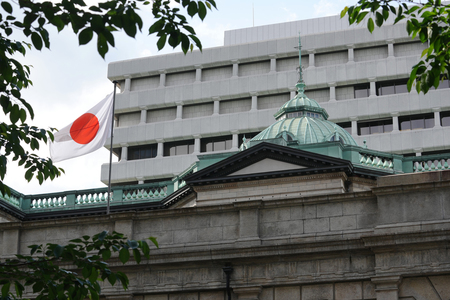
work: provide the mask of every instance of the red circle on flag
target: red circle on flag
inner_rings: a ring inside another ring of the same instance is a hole
[[[95,137],[99,129],[99,123],[97,117],[93,114],[89,113],[85,113],[74,121],[70,129],[70,135],[74,141],[80,144],[87,144],[92,141]]]

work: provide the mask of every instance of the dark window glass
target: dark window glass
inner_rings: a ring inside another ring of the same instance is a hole
[[[337,125],[341,127],[345,130],[350,134],[352,133],[351,122],[344,122],[340,123],[337,123]]]
[[[434,114],[432,113],[427,113],[429,114],[424,114],[398,117],[400,118],[399,119],[400,130],[412,130],[416,129],[433,128],[434,126]]]
[[[359,85],[354,86],[354,98],[360,98],[369,97],[370,93],[370,83],[365,84]]]
[[[232,137],[233,136],[229,135],[228,136],[224,136],[211,138],[205,138],[201,139],[201,152],[210,152],[228,150],[232,148]]]
[[[128,147],[128,160],[133,160],[149,158],[153,158],[157,156],[157,144],[154,144],[150,145],[144,145],[138,146]]]
[[[407,93],[407,83],[408,79],[403,79],[399,80],[387,81],[381,82],[377,82],[376,87],[377,85],[377,92],[379,96],[403,93]]]
[[[392,121],[393,120],[389,118],[389,119],[378,120],[370,121],[358,122],[358,134],[361,135],[365,135],[383,133],[391,132],[393,128]]]
[[[170,156],[183,155],[190,154],[194,152],[194,145],[195,141],[193,140],[184,140],[186,141],[181,141],[164,143],[164,156]]]
[[[441,121],[441,125],[444,126],[450,126],[450,111],[446,112],[442,112],[440,113]]]
[[[447,79],[443,79],[445,80],[441,80],[437,89],[449,88],[449,80]]]

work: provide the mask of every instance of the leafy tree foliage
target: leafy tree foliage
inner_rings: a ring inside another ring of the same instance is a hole
[[[394,23],[397,23],[402,20],[406,19],[406,29],[408,33],[413,39],[418,37],[422,43],[427,43],[428,47],[423,51],[421,59],[417,64],[413,66],[407,86],[410,92],[414,85],[417,92],[427,93],[431,87],[438,88],[440,81],[444,78],[449,79],[450,67],[449,61],[450,59],[450,4],[442,4],[441,0],[427,0],[422,3],[411,0],[360,0],[356,5],[344,8],[341,12],[341,18],[348,14],[348,19],[350,24],[362,22],[367,17],[367,27],[370,32],[373,32],[375,25],[379,27],[386,23],[390,15],[395,16]]]
[[[61,175],[62,169],[55,167],[50,159],[41,158],[29,151],[38,150],[41,142],[47,143],[49,139],[53,140],[53,127],[47,130],[28,125],[26,120],[34,118],[33,109],[21,95],[21,91],[31,85],[29,66],[21,64],[17,57],[26,55],[26,51],[33,48],[39,50],[50,47],[50,38],[47,28],[54,27],[59,31],[69,27],[77,36],[79,44],[84,45],[96,38],[97,52],[104,58],[110,46],[114,46],[114,33],[122,29],[128,36],[133,37],[142,30],[143,22],[138,12],[140,6],[151,6],[152,15],[146,18],[152,17],[154,22],[148,29],[148,34],[154,34],[158,37],[157,46],[160,51],[167,43],[174,48],[180,45],[184,53],[196,47],[202,50],[202,45],[193,28],[189,24],[185,15],[197,16],[202,20],[206,17],[208,9],[216,8],[215,0],[108,0],[89,7],[83,0],[63,0],[59,2],[24,0],[0,0],[0,102],[4,116],[0,117],[0,194],[10,193],[9,188],[3,183],[7,170],[8,157],[16,161],[26,169],[25,178],[29,181],[35,176],[41,183],[48,178],[53,179]],[[13,31],[22,31],[28,39],[27,41],[17,41],[12,38]],[[178,3],[175,7],[173,2]]]
[[[114,286],[117,282],[126,290],[130,282],[125,274],[119,271],[115,272],[110,269],[107,261],[116,256],[124,264],[129,261],[131,252],[135,261],[140,264],[143,255],[147,259],[149,259],[150,248],[146,240],[136,241],[126,239],[122,234],[115,232],[109,235],[107,230],[92,237],[88,236],[72,240],[67,245],[63,246],[57,244],[35,245],[29,246],[31,255],[18,255],[13,259],[8,259],[0,263],[1,300],[22,299],[26,286],[34,293],[35,300],[62,300],[66,299],[81,300],[89,298],[94,300],[98,299],[101,292],[99,281],[107,281]],[[157,248],[158,246],[155,238],[148,238]],[[65,267],[70,264],[70,269]]]

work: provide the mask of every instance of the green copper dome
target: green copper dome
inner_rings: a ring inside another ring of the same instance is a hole
[[[296,85],[298,92],[296,96],[284,104],[274,115],[277,121],[249,141],[244,143],[241,149],[249,148],[252,141],[261,141],[282,138],[289,142],[295,142],[299,145],[338,141],[344,144],[357,146],[357,144],[351,135],[341,127],[332,122],[328,121],[328,113],[315,100],[308,98],[305,94],[305,84],[303,80],[301,65],[301,57],[300,53],[301,45],[299,37],[299,57],[300,62],[299,73],[299,80]]]
[[[258,141],[279,138],[281,137],[288,141],[296,141],[300,144],[309,144],[320,143],[330,141],[340,141],[344,144],[353,145],[357,146],[357,144],[351,135],[341,127],[332,122],[323,119],[319,117],[313,117],[306,115],[293,118],[282,118],[264,130],[252,139],[251,141]]]
[[[273,116],[278,120],[279,118],[286,117],[286,114],[294,112],[303,111],[320,114],[325,120],[328,119],[328,114],[325,109],[324,109],[314,100],[307,97],[304,93],[305,84],[302,82],[298,82],[296,86],[298,90],[298,94],[292,99],[286,102]],[[294,114],[289,114],[292,116]]]

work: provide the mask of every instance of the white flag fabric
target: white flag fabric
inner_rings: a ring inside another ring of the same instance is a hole
[[[113,99],[113,92],[104,99],[73,122],[56,133],[54,135],[54,141],[50,143],[50,155],[53,162],[57,162],[87,154],[103,147],[106,141],[111,135],[111,123],[113,119],[112,115]]]

